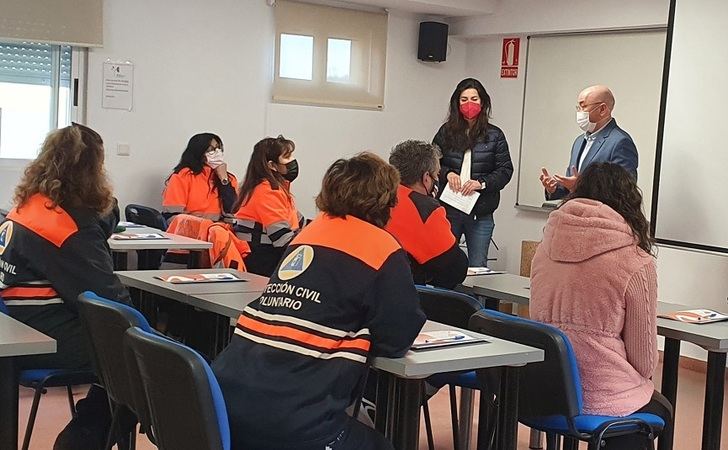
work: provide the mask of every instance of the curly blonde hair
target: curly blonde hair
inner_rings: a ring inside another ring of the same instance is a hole
[[[70,126],[50,132],[43,143],[40,154],[25,170],[23,178],[15,189],[14,200],[17,207],[22,207],[34,194],[42,194],[51,200],[50,209],[59,206],[89,208],[100,214],[106,214],[113,208],[114,202],[112,191],[103,166],[104,158],[103,141],[99,134],[87,127],[75,123]]]

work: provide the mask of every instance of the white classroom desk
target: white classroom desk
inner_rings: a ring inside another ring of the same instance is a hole
[[[188,303],[190,295],[197,294],[230,293],[257,293],[261,295],[267,284],[269,278],[246,272],[239,272],[234,269],[190,269],[168,270],[115,271],[116,274],[124,285],[181,302]],[[208,273],[236,273],[244,281],[177,284],[166,282],[157,278],[159,276],[203,274]]]
[[[146,227],[128,227],[124,233],[158,233],[164,235],[168,239],[128,240],[119,240],[112,237],[107,240],[114,257],[114,267],[118,270],[125,270],[127,267],[127,254],[132,251],[138,251],[140,259],[138,264],[140,268],[148,268],[147,256],[150,251],[158,250],[186,250],[192,252],[192,256],[198,256],[197,252],[204,251],[212,248],[212,243],[183,236],[168,233],[154,228]],[[192,266],[196,266],[198,263],[197,257],[192,258]]]
[[[0,312],[0,449],[17,449],[18,429],[18,375],[14,362],[14,357],[56,352],[56,341],[40,332]]]
[[[690,324],[663,318],[657,318],[657,333],[665,338],[661,392],[676,409],[679,358],[681,341],[689,342],[699,346],[708,351],[702,443],[702,450],[720,450],[721,431],[724,397],[726,356],[728,349],[728,322],[720,322],[709,324]],[[509,274],[496,274],[467,277],[463,284],[465,290],[484,298],[489,305],[500,300],[525,305],[530,303],[530,278]],[[688,309],[693,309],[697,307],[658,301],[658,314]],[[671,450],[673,441],[673,428],[664,431],[658,445],[658,450]]]

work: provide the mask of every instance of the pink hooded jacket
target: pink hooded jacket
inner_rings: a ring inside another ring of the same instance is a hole
[[[633,413],[649,402],[654,389],[652,378],[658,359],[656,332],[657,278],[654,258],[639,248],[629,226],[621,216],[607,205],[589,199],[574,199],[550,214],[544,230],[544,237],[532,261],[530,314],[532,319],[557,326],[567,334],[574,348],[582,382],[585,414],[624,416]]]

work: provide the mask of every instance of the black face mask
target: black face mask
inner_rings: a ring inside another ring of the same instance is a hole
[[[292,183],[297,177],[299,172],[299,167],[296,159],[295,159],[285,164],[286,170],[287,168],[287,173],[281,174],[284,179]]]

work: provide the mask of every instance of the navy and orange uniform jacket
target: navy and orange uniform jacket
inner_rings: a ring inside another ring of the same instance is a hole
[[[212,220],[219,221],[224,213],[230,213],[236,198],[237,178],[228,172],[229,185],[222,185],[210,166],[204,165],[201,173],[195,174],[188,168],[184,168],[170,176],[162,196],[162,212],[166,219],[180,213],[188,214]]]
[[[410,258],[414,281],[418,284],[431,284],[435,286],[451,289],[463,281],[467,275],[468,261],[467,256],[460,248],[451,230],[451,226],[446,216],[446,212],[436,199],[417,192],[400,184],[397,195],[398,203],[392,210],[391,219],[386,228],[399,242]]]
[[[399,357],[407,351],[425,321],[412,279],[406,254],[392,236],[382,229],[354,217],[338,218],[320,215],[292,241],[262,296],[245,308],[239,319],[232,341],[212,365],[226,400],[235,449],[246,445],[280,449],[298,449],[320,445],[322,449],[343,430],[350,419],[344,410],[360,396],[369,356]]]
[[[100,219],[95,212],[85,209],[64,209],[61,205],[49,210],[50,200],[41,194],[35,194],[21,208],[14,208],[0,226],[0,296],[11,309],[11,313],[22,321],[25,316],[43,314],[56,308],[61,308],[77,316],[77,298],[83,291],[90,290],[103,297],[129,303],[129,295],[113,271],[112,259],[107,240],[118,221],[118,208],[114,217]]]

